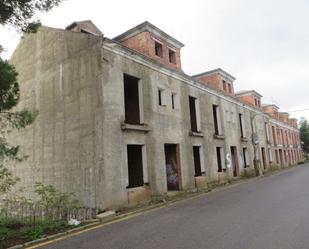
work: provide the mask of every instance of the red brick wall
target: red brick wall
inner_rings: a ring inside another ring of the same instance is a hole
[[[220,83],[220,78],[218,74],[211,74],[213,75],[203,76],[199,78],[198,79],[199,82],[207,86],[209,86],[219,90],[223,91],[223,88]]]
[[[255,107],[259,109],[262,109],[261,104],[261,100],[260,98],[255,96],[255,95],[249,93],[248,95],[239,96],[237,97],[240,101],[244,103]],[[257,99],[257,104],[256,102]]]
[[[245,103],[250,105],[255,106],[255,101],[253,96],[252,95],[248,95],[246,96],[242,96],[238,97],[239,100]]]
[[[175,68],[176,69],[181,70],[181,64],[180,49],[174,47],[165,41],[157,37],[153,34],[147,31],[138,34],[123,41],[121,43],[126,46],[137,51],[142,53],[159,62],[169,67]],[[162,58],[156,55],[155,52],[155,40],[159,41],[162,45],[163,50],[163,54]],[[169,57],[168,50],[170,48],[176,51],[176,63],[174,64],[169,62]]]
[[[219,73],[213,73],[215,74],[200,76],[202,77],[197,78],[199,82],[203,84],[211,87],[221,91],[229,95],[234,95],[234,90],[233,83],[231,82],[226,81],[227,85],[226,86],[226,90],[224,91],[223,84],[223,79]],[[231,93],[228,92],[228,84],[232,85],[231,86]]]
[[[130,48],[138,51],[148,56],[150,56],[150,50],[149,46],[150,40],[150,33],[148,32],[142,32],[133,37],[132,37],[121,42],[124,45]]]

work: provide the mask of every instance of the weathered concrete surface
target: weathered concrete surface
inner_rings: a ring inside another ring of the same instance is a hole
[[[197,83],[190,77],[177,71],[167,68],[109,39],[86,34],[42,27],[37,34],[28,35],[21,42],[11,60],[18,70],[21,87],[21,100],[18,108],[26,107],[40,111],[38,117],[32,125],[25,129],[11,134],[10,141],[14,144],[20,144],[23,153],[29,156],[27,160],[12,167],[13,172],[22,179],[20,185],[25,186],[30,195],[35,181],[51,184],[62,191],[74,192],[84,205],[101,209],[106,209],[130,204],[128,180],[127,144],[143,145],[143,173],[145,188],[137,196],[132,195],[130,200],[138,200],[140,196],[163,195],[168,191],[167,184],[164,144],[179,144],[181,185],[180,189],[184,190],[196,188],[192,146],[200,146],[201,158],[207,181],[224,181],[232,176],[232,171],[218,173],[216,147],[222,147],[223,156],[222,161],[225,166],[225,156],[231,153],[230,146],[236,146],[240,174],[244,171],[242,150],[245,146],[248,150],[247,164],[253,168],[253,148],[250,140],[252,133],[251,122],[254,115],[254,129],[260,138],[259,153],[261,147],[268,148],[265,131],[265,124],[270,118],[261,112],[243,104],[231,97]],[[125,130],[120,128],[125,119],[124,96],[124,73],[140,79],[140,101],[144,122],[151,131]],[[190,122],[189,96],[195,97],[200,115],[200,135],[188,135],[191,129]],[[214,123],[212,105],[219,105],[224,137],[220,139],[214,138]],[[240,140],[239,112],[244,115],[246,141]],[[158,88],[166,90],[167,106],[158,106]],[[179,100],[179,106],[173,110],[171,103],[171,93],[177,93]],[[297,130],[282,123],[288,129]]]
[[[51,249],[111,249],[155,249],[159,248],[182,249],[198,249],[202,248],[217,249],[307,249],[309,244],[308,232],[309,228],[309,195],[308,191],[309,185],[309,165],[302,167],[298,167],[274,176],[246,183],[204,196],[179,203],[175,205],[110,225],[51,244],[40,248]]]

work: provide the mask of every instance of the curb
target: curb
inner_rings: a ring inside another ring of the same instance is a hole
[[[51,240],[61,237],[66,235],[71,234],[75,232],[84,230],[85,229],[93,227],[102,223],[98,221],[95,222],[90,224],[88,224],[75,228],[71,229],[67,231],[51,235],[35,240],[16,245],[12,247],[7,248],[10,249],[16,249],[23,248],[37,244]]]
[[[163,207],[168,207],[174,205],[183,201],[189,201],[189,200],[225,190],[247,183],[264,179],[270,177],[276,176],[304,165],[297,165],[292,167],[280,170],[269,175],[265,175],[246,179],[242,179],[238,182],[232,183],[225,185],[219,186],[215,188],[208,192],[204,191],[192,193],[187,196],[183,196],[173,199],[148,206],[136,209],[130,212],[125,213],[110,217],[103,220],[99,219],[94,219],[93,222],[82,226],[71,229],[67,231],[51,235],[35,240],[16,245],[7,249],[18,249],[36,245],[45,242],[49,241],[70,235],[83,230],[105,224],[107,225],[112,222],[118,222],[116,221],[128,217],[132,217],[159,209]]]

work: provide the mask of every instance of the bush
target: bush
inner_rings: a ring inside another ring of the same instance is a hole
[[[38,196],[38,199],[37,204],[45,210],[45,215],[46,213],[47,217],[51,215],[52,214],[50,213],[57,209],[59,214],[60,212],[62,220],[63,219],[67,219],[68,213],[68,211],[72,211],[72,210],[80,208],[80,206],[79,202],[75,197],[74,193],[63,193],[57,190],[51,185],[45,185],[39,182],[38,181],[35,185],[35,192]]]
[[[0,221],[0,249],[5,248],[9,245],[17,244],[13,242],[25,242],[33,240],[39,239],[47,235],[56,233],[64,231],[72,227],[72,226],[68,225],[68,222],[64,220],[41,220],[34,224],[34,223],[28,221],[24,221],[16,219],[6,218],[2,218]]]

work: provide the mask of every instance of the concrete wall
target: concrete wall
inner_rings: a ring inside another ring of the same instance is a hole
[[[21,145],[22,153],[29,155],[28,159],[16,166],[14,170],[16,174],[21,176],[21,185],[26,185],[31,191],[34,182],[41,181],[47,184],[51,184],[64,191],[73,191],[86,203],[95,206],[94,191],[95,185],[93,175],[96,165],[98,168],[101,160],[100,151],[102,136],[102,121],[103,117],[102,108],[102,74],[100,48],[101,40],[95,36],[46,28],[42,28],[37,34],[28,36],[22,39],[11,60],[19,73],[21,96],[19,108],[26,107],[39,111],[39,115],[32,125],[19,133],[12,134],[14,143]]]

